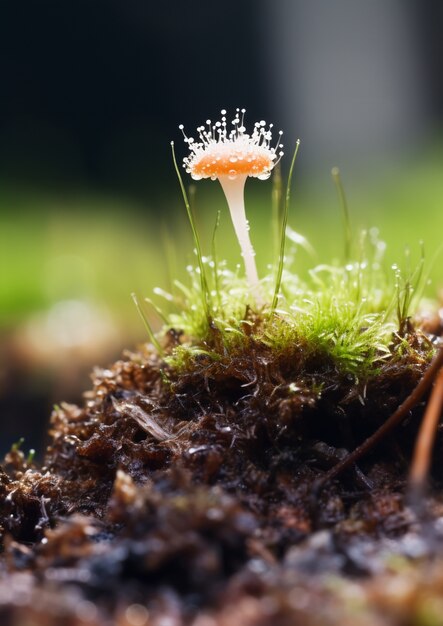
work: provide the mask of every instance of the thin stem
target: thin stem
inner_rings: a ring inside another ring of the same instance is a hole
[[[151,342],[155,347],[160,355],[163,356],[164,353],[162,348],[154,333],[150,324],[141,306],[135,293],[132,293],[131,296],[145,327]]]
[[[222,302],[220,284],[218,266],[218,261],[216,243],[216,235],[219,227],[220,221],[221,212],[220,209],[217,211],[217,215],[212,237],[212,241],[211,250],[213,265],[214,277],[214,284],[217,300],[218,310],[219,308],[218,314],[222,314]]]
[[[240,176],[233,180],[223,175],[219,180],[227,200],[235,232],[240,245],[241,251],[244,261],[247,279],[249,283],[256,293],[258,292],[259,282],[255,259],[255,253],[250,239],[248,222],[246,218],[244,199],[244,188],[247,176]]]
[[[195,223],[187,193],[182,179],[175,155],[174,142],[171,142],[172,155],[174,166],[179,182],[186,210],[191,227],[197,254],[198,263],[200,272],[200,278],[203,304],[208,324],[209,326],[211,318],[210,301],[210,296],[203,263],[203,259],[199,236],[196,228]]]
[[[348,263],[350,259],[352,236],[348,206],[346,196],[342,182],[339,167],[334,167],[331,171],[332,178],[336,186],[338,196],[343,215],[344,225],[344,250],[345,262]]]
[[[277,257],[279,251],[280,237],[279,229],[282,193],[282,185],[281,166],[279,162],[275,167],[273,173],[272,198],[272,219],[273,251],[274,257]]]
[[[290,198],[291,186],[294,168],[300,144],[300,140],[298,138],[291,163],[287,184],[281,232],[280,245],[280,249],[278,265],[275,288],[271,309],[271,316],[277,305],[281,285],[284,262],[286,233],[288,218]]]
[[[441,415],[443,403],[443,369],[441,369],[437,377],[421,426],[416,442],[412,464],[409,477],[410,486],[413,491],[417,493],[422,491],[426,483],[431,461],[432,448],[435,440],[439,419]]]

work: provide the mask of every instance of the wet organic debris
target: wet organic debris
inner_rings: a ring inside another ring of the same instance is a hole
[[[345,264],[318,264],[303,278],[290,269],[293,252],[285,250],[291,181],[298,145],[293,157],[284,202],[279,174],[274,179],[274,230],[280,234],[278,258],[268,276],[259,280],[244,210],[243,189],[247,176],[267,178],[281,157],[281,144],[271,147],[271,126],[257,122],[251,135],[244,132],[243,110],[234,117],[234,131],[227,133],[225,110],[219,123],[197,129],[199,141],[184,136],[191,154],[184,161],[185,169],[195,178],[220,178],[245,262],[246,278],[216,257],[217,216],[210,255],[205,257],[173,147],[173,158],[194,239],[196,266],[187,266],[189,285],[174,281],[172,294],[157,288],[155,294],[167,300],[168,311],[155,310],[166,323],[161,338],[153,333],[141,303],[133,296],[152,343],[105,369],[94,370],[93,387],[80,407],[63,403],[52,413],[48,451],[41,467],[14,445],[0,469],[0,625],[7,626],[274,626],[340,624],[398,626],[411,623],[443,624],[437,604],[442,582],[443,507],[440,496],[442,473],[437,463],[432,469],[433,489],[429,497],[411,506],[405,483],[426,397],[410,402],[399,427],[338,477],[331,473],[374,432],[383,427],[435,368],[435,352],[442,356],[440,320],[429,319],[427,329],[416,328],[409,318],[424,289],[423,256],[413,271],[387,270],[382,262],[385,246],[373,228],[353,243],[346,201],[338,178],[345,223]],[[307,241],[292,230],[297,246]],[[437,432],[437,447],[441,449],[443,437]]]
[[[93,373],[93,389],[86,393],[83,407],[63,404],[52,413],[49,445],[43,467],[36,466],[16,445],[5,458],[0,475],[0,521],[2,548],[0,590],[0,623],[5,626],[69,624],[73,626],[191,624],[197,626],[307,624],[413,624],[433,610],[442,586],[440,563],[443,510],[440,500],[441,466],[433,467],[433,487],[422,516],[407,503],[405,485],[414,440],[423,410],[423,401],[408,415],[400,428],[354,467],[313,498],[313,484],[379,426],[413,390],[427,370],[437,339],[409,325],[406,333],[391,343],[390,353],[368,377],[361,380],[340,370],[327,358],[306,359],[295,347],[277,351],[253,338],[214,359],[203,351],[188,355],[185,367],[176,369],[149,346]],[[187,338],[171,330],[164,346],[166,352]],[[443,442],[439,431],[436,444],[440,450]]]

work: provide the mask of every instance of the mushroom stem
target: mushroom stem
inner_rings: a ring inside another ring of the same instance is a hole
[[[248,222],[246,218],[244,199],[244,188],[247,176],[238,176],[234,179],[224,176],[220,176],[219,180],[227,200],[235,232],[240,245],[241,251],[244,261],[247,279],[250,284],[254,289],[257,295],[259,283],[258,275],[255,260],[255,253],[250,239]]]

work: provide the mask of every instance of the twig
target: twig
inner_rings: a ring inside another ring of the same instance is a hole
[[[418,403],[431,385],[440,369],[443,365],[443,347],[440,347],[422,378],[412,392],[378,430],[369,437],[351,453],[327,472],[324,476],[315,483],[313,487],[315,494],[318,494],[326,484],[347,469],[366,454],[390,433]]]
[[[420,429],[416,442],[409,478],[410,489],[415,493],[422,493],[426,484],[430,466],[433,446],[435,440],[439,419],[441,415],[443,403],[443,367],[438,374],[434,386]]]

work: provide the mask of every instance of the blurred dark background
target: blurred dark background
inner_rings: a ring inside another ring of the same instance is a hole
[[[252,1],[216,3],[132,0],[78,0],[74,2],[13,0],[2,2],[0,23],[2,92],[1,105],[1,178],[48,183],[81,183],[130,194],[152,195],[167,179],[170,160],[169,139],[175,136],[179,121],[195,122],[224,106],[252,105],[258,111],[269,112],[271,105],[266,79],[262,68],[267,56],[261,42],[263,35],[258,2]]]
[[[172,272],[180,272],[190,256],[190,239],[171,162],[170,139],[175,139],[180,159],[185,153],[177,126],[182,122],[190,131],[207,118],[214,119],[222,108],[246,107],[248,120],[265,119],[284,129],[286,150],[290,154],[297,137],[302,138],[302,150],[297,165],[294,228],[308,234],[319,251],[333,254],[340,234],[335,194],[330,182],[330,167],[341,166],[356,226],[380,226],[393,257],[408,243],[413,247],[423,237],[431,257],[442,239],[443,155],[441,130],[443,119],[442,38],[443,4],[437,0],[316,0],[227,0],[223,3],[133,0],[0,0],[0,448],[4,451],[23,434],[26,447],[42,448],[44,428],[54,401],[81,401],[81,391],[89,387],[88,374],[94,364],[105,365],[145,336],[128,295],[133,291],[148,296],[155,285],[166,286]],[[266,237],[270,191],[269,185],[252,181],[248,190],[252,224],[262,270],[270,260]],[[224,205],[219,190],[207,180],[198,187],[197,216],[204,234],[215,217],[208,205]],[[226,255],[238,262],[229,223],[226,219]],[[433,270],[434,294],[443,282],[440,259]],[[174,249],[176,267],[165,257],[167,247]]]

